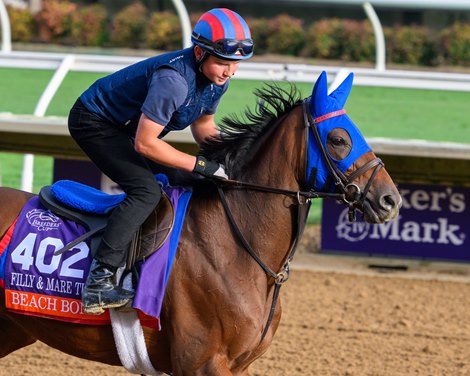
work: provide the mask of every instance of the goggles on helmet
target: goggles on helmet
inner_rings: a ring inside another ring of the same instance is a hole
[[[193,32],[192,36],[194,40],[195,40],[202,44],[201,48],[202,46],[220,55],[229,57],[237,54],[237,52],[244,56],[250,55],[253,51],[254,45],[252,38],[242,40],[228,39],[220,39],[214,42],[211,41],[203,37],[199,34]]]

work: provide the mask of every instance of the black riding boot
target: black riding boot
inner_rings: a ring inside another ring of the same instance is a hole
[[[82,301],[84,309],[87,314],[99,314],[103,313],[105,308],[115,308],[125,306],[133,297],[133,292],[126,290],[115,284],[114,280],[117,268],[99,261],[93,260],[88,278],[85,284],[82,295]]]

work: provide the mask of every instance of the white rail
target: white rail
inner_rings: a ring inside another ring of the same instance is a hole
[[[386,155],[424,157],[470,160],[470,144],[466,144],[449,142],[440,142],[412,139],[405,140],[374,137],[370,137],[367,141],[376,154]],[[67,119],[63,117],[50,116],[40,117],[29,115],[0,114],[0,132],[5,133],[20,133],[26,136],[35,134],[47,137],[52,135],[63,136],[69,136],[67,125]],[[176,142],[186,144],[196,144],[189,129],[186,129],[178,132],[170,132],[164,139],[169,142]]]
[[[441,72],[421,71],[389,70],[381,71],[370,68],[347,68],[355,72],[355,85],[410,88],[440,90],[463,91],[470,91],[470,74]],[[327,71],[330,81],[345,67],[299,64],[283,64],[244,62],[240,67],[235,77],[239,79],[248,79],[270,81],[314,82],[316,78],[323,70]],[[13,51],[9,53],[0,53],[0,67],[39,69],[47,69],[54,70],[58,69],[67,54],[38,52]],[[145,57],[115,56],[109,56],[82,54],[76,54],[70,67],[70,71],[78,71],[110,73],[142,60]]]

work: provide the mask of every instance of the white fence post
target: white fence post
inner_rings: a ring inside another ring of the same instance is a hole
[[[8,13],[3,0],[0,0],[0,17],[2,36],[2,52],[11,52],[12,48],[11,41],[11,30]]]
[[[183,48],[190,47],[192,43],[190,38],[191,34],[191,25],[189,16],[186,8],[182,0],[172,0],[178,14],[182,28]]]
[[[385,39],[383,29],[381,25],[380,21],[374,9],[370,3],[368,1],[362,5],[368,17],[371,22],[373,27],[376,47],[376,69],[379,71],[385,71],[386,67],[386,58]]]
[[[34,113],[35,116],[43,117],[53,97],[54,96],[63,80],[73,64],[75,59],[74,55],[66,55],[58,68],[54,74],[40,98],[36,106]],[[25,191],[32,192],[33,188],[34,168],[34,155],[30,154],[25,154],[23,161],[23,166],[21,184],[21,189]]]

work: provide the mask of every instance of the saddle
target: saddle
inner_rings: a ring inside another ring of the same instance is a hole
[[[125,194],[111,195],[89,186],[77,182],[66,180],[61,180],[50,186],[43,187],[39,193],[40,202],[47,208],[58,215],[76,222],[83,226],[88,231],[80,237],[69,243],[55,253],[56,255],[65,252],[86,239],[90,239],[90,249],[93,257],[101,241],[101,235],[106,227],[112,210],[120,204],[126,196]],[[174,225],[174,208],[167,194],[162,190],[162,197],[157,205],[135,235],[130,247],[127,260],[126,269],[130,270],[135,263],[146,258],[158,250],[167,239]]]

